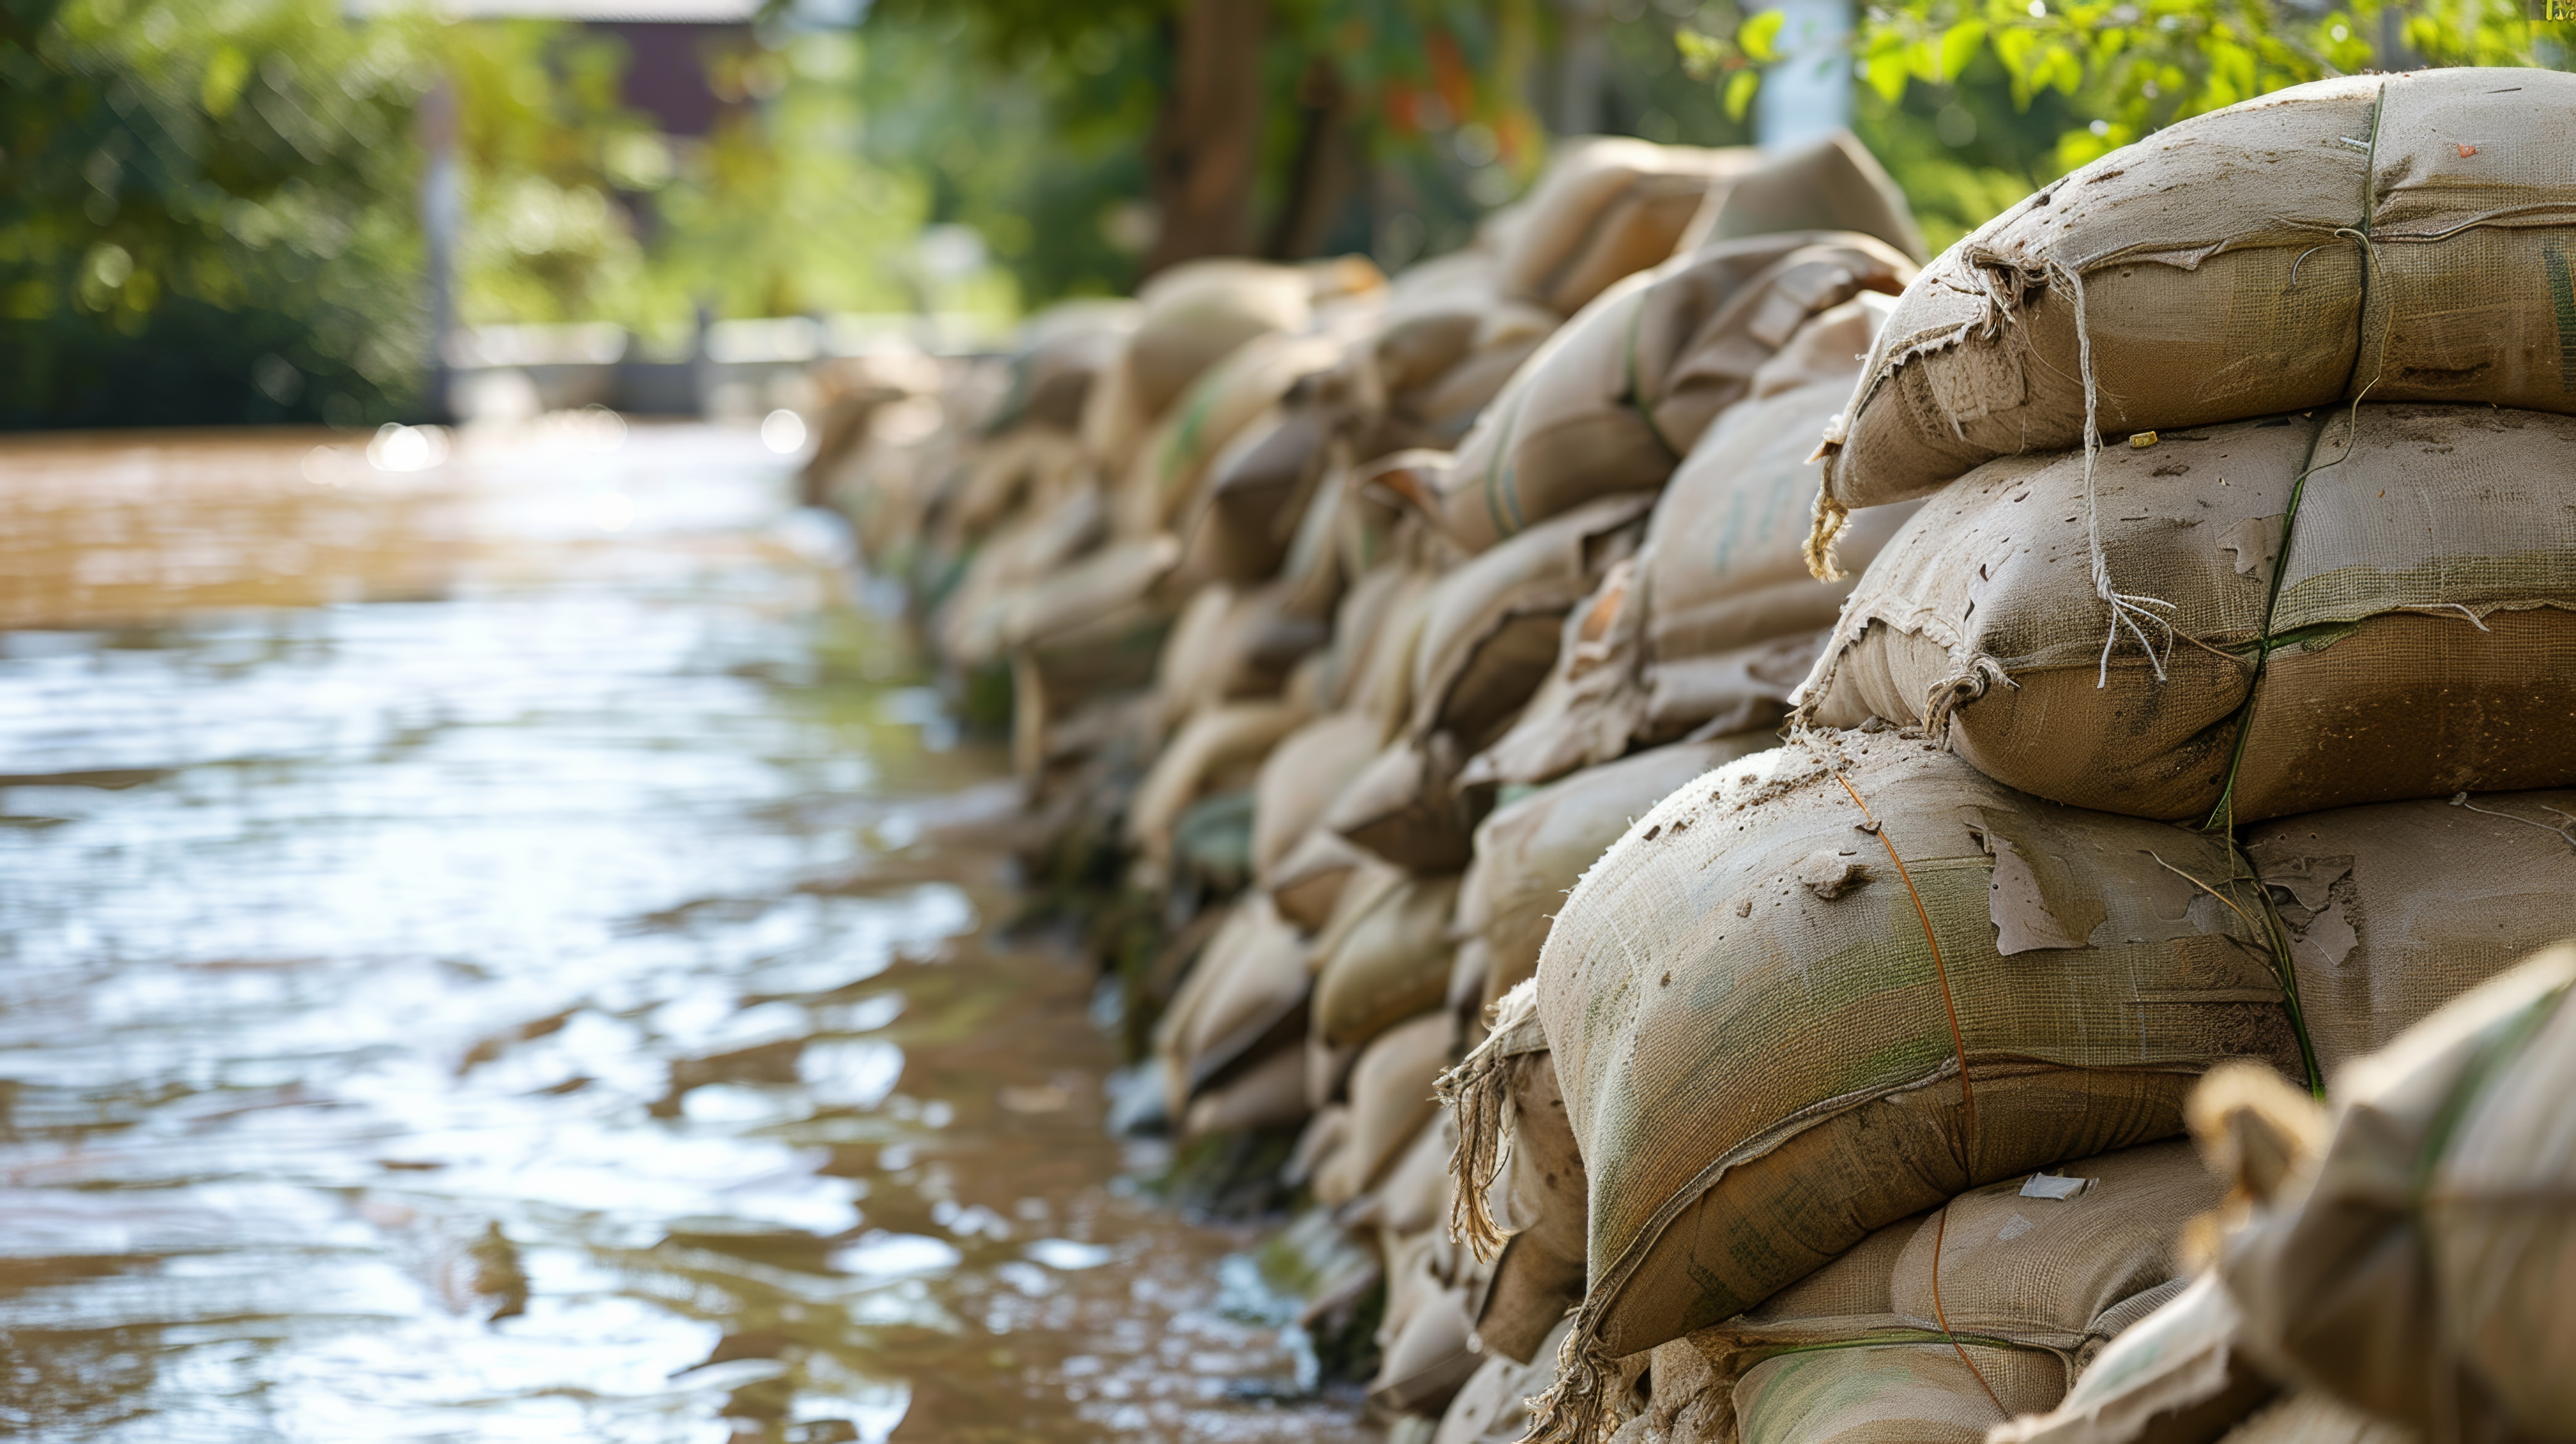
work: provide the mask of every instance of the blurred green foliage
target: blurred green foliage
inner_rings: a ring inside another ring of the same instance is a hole
[[[407,115],[426,83],[419,28],[407,25],[343,26],[328,0],[209,4],[144,0],[8,0],[0,30],[0,426],[320,419],[359,425],[400,406],[422,343],[412,286],[386,283],[416,269]]]
[[[1945,245],[2045,182],[2175,121],[2295,84],[2337,75],[2435,65],[2561,65],[2568,54],[2555,27],[2535,23],[2520,0],[2316,0],[1900,0],[1867,6],[1851,39],[1855,75],[1862,88],[1860,131],[1904,186],[1933,245]],[[1681,38],[1691,69],[1713,82],[1732,113],[1743,114],[1774,54],[1783,16],[1776,10],[1735,11]]]

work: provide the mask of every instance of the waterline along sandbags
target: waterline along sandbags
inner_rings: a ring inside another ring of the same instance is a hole
[[[1387,480],[1458,543],[1476,551],[1592,498],[1615,492],[1658,489],[1716,414],[1745,395],[1754,372],[1812,315],[1834,308],[1864,290],[1894,293],[1914,271],[1910,260],[1882,242],[1852,233],[1805,232],[1719,242],[1609,289],[1538,349],[1485,411],[1449,463],[1428,459],[1386,472]]]
[[[2100,433],[2194,426],[2368,399],[2571,410],[2576,380],[2565,359],[2569,228],[2575,224],[2576,76],[2544,70],[2467,68],[2320,80],[2182,121],[2071,173],[1972,233],[1933,264],[1910,290],[1875,348],[1825,462],[1828,507],[1864,507],[1922,494],[1996,456],[2082,445],[2089,397]]]
[[[2224,843],[2177,827],[2061,808],[2007,791],[1934,747],[1888,735],[1832,734],[1732,764],[1662,802],[1598,862],[1562,908],[1540,960],[1539,1006],[1590,1180],[1590,1290],[1576,1330],[1558,1437],[1580,1437],[1602,1410],[1600,1364],[1738,1314],[1890,1223],[1983,1183],[2176,1134],[2193,1075],[2226,1058],[2258,1058],[2295,1075],[2300,1053],[2264,939],[2250,922],[2254,888],[2233,882]]]
[[[2366,406],[2161,434],[2151,447],[2118,447],[2099,457],[2090,507],[2080,452],[1994,461],[1930,499],[1859,580],[1828,652],[1802,690],[1801,721],[1847,727],[1874,718],[1927,729],[1996,780],[2067,804],[2165,819],[2246,821],[2374,800],[2564,785],[2576,776],[2576,418],[2486,407]],[[2140,598],[2112,649],[2113,611],[2097,594],[2087,516],[2098,518],[2100,554],[2118,591]]]

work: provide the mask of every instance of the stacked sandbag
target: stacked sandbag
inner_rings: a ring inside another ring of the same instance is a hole
[[[2420,1439],[2560,1440],[2576,1436],[2576,1404],[2564,1365],[2576,1343],[2569,1194],[2576,1172],[2567,1105],[2576,1050],[2576,952],[2561,944],[2453,1000],[2341,1075],[2327,1111],[2276,1078],[2244,1073],[2213,1076],[2193,1104],[2195,1135],[2233,1186],[2214,1247],[2217,1266],[2115,1343],[2057,1407],[1995,1431],[2006,1444],[2120,1444],[2211,1439],[2391,1444]]]
[[[1864,290],[1894,294],[1914,272],[1911,260],[1882,241],[1847,232],[1793,232],[1712,243],[1608,289],[1539,348],[1490,405],[1450,459],[1412,453],[1386,477],[1442,529],[1469,550],[1481,550],[1556,514],[1608,493],[1659,490],[1717,413],[1745,397],[1756,371],[1813,315],[1833,309]]]
[[[1798,560],[1816,479],[1813,447],[1890,304],[1888,297],[1867,293],[1813,317],[1753,373],[1747,396],[1708,427],[1663,490],[1635,563],[1607,574],[1599,588],[1570,614],[1551,675],[1507,735],[1468,765],[1471,782],[1538,783],[1676,737],[1772,728],[1829,637],[1850,583],[1817,584]],[[1846,558],[1865,563],[1909,510],[1902,504],[1868,514],[1842,543]]]

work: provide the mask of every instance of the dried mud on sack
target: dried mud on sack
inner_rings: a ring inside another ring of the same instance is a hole
[[[1745,395],[1754,372],[1812,315],[1834,308],[1862,290],[1895,293],[1913,272],[1913,262],[1885,243],[1851,232],[1799,232],[1718,242],[1612,286],[1540,347],[1487,408],[1452,458],[1407,452],[1380,464],[1382,478],[1460,544],[1478,551],[1585,501],[1614,492],[1659,489],[1716,414]]]
[[[1998,781],[2063,803],[2164,819],[2237,823],[2372,800],[2563,785],[2576,777],[2576,418],[2482,407],[2368,405],[2163,434],[2151,446],[1993,461],[1930,499],[1867,569],[1799,702],[1801,722],[1846,727],[1874,718],[1927,730]],[[2159,599],[2122,617],[2097,594],[2097,556],[2120,591]]]
[[[1827,452],[1824,514],[1918,496],[1997,456],[2083,446],[2088,438],[2289,412],[2359,400],[2467,403],[2566,411],[2575,392],[2556,295],[2565,291],[2576,184],[2563,159],[2576,145],[2576,75],[2532,69],[2462,68],[2334,79],[2293,87],[2177,123],[2066,175],[1955,244],[1911,286],[1874,351]]]
[[[1569,617],[1551,674],[1507,735],[1468,764],[1467,782],[1537,783],[1676,737],[1772,729],[1829,636],[1851,583],[1818,584],[1799,560],[1818,471],[1811,453],[1890,302],[1872,292],[1808,319],[1784,347],[1755,370],[1746,398],[1725,410],[1702,435],[1661,493],[1635,563],[1612,571]],[[1913,508],[1901,504],[1867,514],[1842,542],[1846,556],[1864,566]]]
[[[2228,1058],[2257,1058],[2296,1074],[2301,1054],[2248,883],[2234,882],[2223,842],[2162,824],[2066,809],[2004,789],[1931,745],[1886,735],[1828,734],[1735,763],[1662,802],[1593,866],[1557,918],[1539,963],[1538,1001],[1589,1178],[1590,1283],[1550,1416],[1549,1439],[1596,1438],[1606,1421],[1605,1363],[1742,1313],[1887,1225],[1975,1187],[2180,1132],[2182,1100],[2197,1072]]]
[[[2216,1267],[2108,1347],[2057,1408],[1994,1431],[1997,1444],[2258,1444],[2407,1444],[2426,1439],[2529,1441],[2576,1439],[2576,1399],[2564,1364],[2576,1347],[2576,1208],[2576,1139],[2566,1103],[2576,1079],[2576,951],[2561,944],[2456,998],[2338,1077],[2328,1110],[2258,1069],[2215,1072],[2191,1102],[2193,1131],[2232,1189],[2214,1223]]]

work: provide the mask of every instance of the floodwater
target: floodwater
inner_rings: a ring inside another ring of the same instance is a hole
[[[948,728],[897,626],[859,604],[838,528],[791,506],[787,466],[744,431],[637,427],[598,413],[461,437],[445,460],[421,432],[376,447],[319,434],[11,440],[0,457],[0,1434],[63,1440],[833,1440],[1360,1439],[1341,1409],[1294,1396],[1301,1362],[1235,1231],[1184,1224],[1133,1182],[1158,1160],[1101,1127],[1111,1046],[1086,1020],[1092,973],[1061,947],[992,935],[1013,904],[998,847],[1018,816],[999,753]]]

